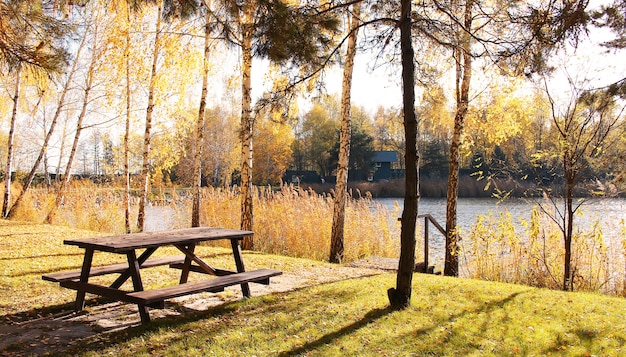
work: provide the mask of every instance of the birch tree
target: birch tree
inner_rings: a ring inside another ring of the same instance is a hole
[[[241,91],[242,95],[240,129],[241,151],[241,181],[240,186],[241,208],[241,221],[240,226],[242,230],[253,231],[253,182],[252,178],[254,119],[252,108],[251,81],[253,57],[267,58],[276,63],[291,62],[298,66],[318,60],[319,51],[329,45],[331,40],[325,31],[332,31],[336,26],[336,21],[330,13],[318,11],[314,6],[294,7],[281,0],[260,0],[241,2],[231,0],[224,2],[224,7],[214,13],[216,20],[222,26],[222,30],[228,40],[241,48]],[[243,249],[254,249],[252,237],[246,237],[242,243]]]
[[[345,60],[342,83],[341,112],[341,122],[339,154],[337,170],[337,179],[335,187],[335,191],[329,260],[332,263],[341,263],[344,256],[344,230],[346,198],[347,192],[348,169],[350,153],[351,129],[350,108],[351,110],[351,93],[352,79],[356,50],[361,7],[361,3],[356,3],[352,5],[352,10],[349,23],[349,37]]]
[[[204,144],[204,128],[205,112],[208,87],[210,52],[211,38],[210,40],[211,30],[210,22],[211,18],[209,9],[210,1],[205,1],[206,11],[204,29],[204,41],[202,79],[202,84],[199,109],[198,113],[196,129],[196,137],[193,143],[194,147],[193,170],[193,201],[191,227],[200,227],[200,202],[202,178],[202,171],[201,162]]]
[[[149,159],[151,139],[152,121],[155,99],[155,87],[157,72],[157,67],[159,52],[161,44],[162,18],[162,11],[163,1],[159,0],[157,4],[157,11],[154,36],[152,58],[152,64],[150,72],[148,90],[148,98],[145,121],[145,128],[143,142],[142,166],[140,176],[141,189],[140,193],[138,217],[137,224],[139,231],[143,231],[145,227],[145,212],[148,198],[148,194],[150,179],[150,164]]]
[[[8,210],[11,199],[11,184],[12,180],[11,177],[12,173],[14,136],[18,109],[18,104],[20,96],[21,70],[21,66],[18,65],[15,72],[15,84],[13,96],[12,95],[13,107],[10,122],[10,126],[7,143],[7,159],[5,175],[5,189],[1,214],[3,218],[6,218],[8,214]]]
[[[69,157],[66,165],[62,182],[56,196],[55,201],[48,214],[45,220],[46,223],[52,223],[55,215],[64,198],[66,188],[70,181],[72,173],[72,168],[79,143],[81,134],[84,128],[83,123],[87,114],[88,107],[91,101],[91,96],[94,84],[94,79],[96,67],[99,62],[102,50],[100,47],[100,20],[98,10],[96,9],[88,16],[94,16],[87,20],[87,29],[84,31],[91,34],[91,56],[85,77],[83,93],[83,98],[80,112],[77,119],[74,138],[72,144]]]
[[[15,214],[16,210],[29,188],[41,163],[47,152],[47,149],[61,114],[64,112],[66,103],[66,97],[70,89],[73,79],[78,67],[79,60],[84,49],[88,35],[88,31],[84,31],[80,42],[78,45],[74,59],[71,67],[67,74],[64,85],[61,90],[55,112],[52,119],[51,118],[50,126],[45,136],[39,153],[32,167],[23,184],[22,190],[9,210],[7,216],[11,217]]]
[[[459,173],[460,150],[464,124],[469,106],[469,94],[472,71],[472,55],[471,51],[473,27],[472,0],[467,0],[463,7],[462,27],[457,30],[456,46],[452,49],[455,66],[455,89],[456,111],[454,119],[454,127],[450,147],[450,153],[446,210],[446,241],[444,275],[453,276],[458,276],[459,235],[457,229],[457,208]]]

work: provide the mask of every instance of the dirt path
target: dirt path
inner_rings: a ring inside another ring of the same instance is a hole
[[[0,324],[0,356],[36,356],[62,351],[80,340],[100,334],[108,333],[140,324],[136,305],[115,302],[103,304],[88,304],[88,308],[78,314],[70,312],[35,319],[13,324]],[[290,291],[299,288],[359,277],[375,275],[389,270],[389,266],[376,265],[375,261],[358,262],[352,266],[332,267],[311,267],[296,274],[287,272],[280,276],[272,278],[269,286],[254,284],[250,285],[253,296]],[[203,293],[176,299],[166,304],[166,308],[162,310],[151,310],[151,319],[184,314],[193,311],[202,311],[221,304],[241,299],[241,293],[238,287],[233,287],[220,294]]]

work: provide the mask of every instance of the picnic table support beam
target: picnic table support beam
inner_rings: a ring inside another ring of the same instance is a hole
[[[140,265],[137,259],[136,255],[135,250],[131,250],[127,252],[127,257],[129,268],[128,270],[132,280],[134,292],[143,291],[143,285],[139,271]],[[148,308],[142,304],[138,304],[138,309],[142,323],[150,323],[150,318]]]
[[[120,275],[109,287],[117,289],[122,285],[131,277],[131,273],[129,269]],[[155,252],[157,248],[148,248],[136,259],[140,266],[144,264],[151,255]],[[134,252],[133,250],[133,254],[135,254]]]
[[[240,245],[239,244],[239,239],[231,239],[231,243],[234,259],[236,264],[237,272],[240,273],[245,272],[245,269]],[[251,297],[250,289],[248,283],[241,284],[242,294],[245,297]]]
[[[187,282],[188,280],[189,274],[191,267],[192,259],[185,252],[185,261],[183,264],[183,266],[179,283],[182,284]],[[195,253],[195,249],[196,245],[194,244],[190,244],[188,248],[186,249],[188,249],[190,253]]]
[[[80,278],[80,282],[87,283],[89,278],[94,252],[94,249],[86,248]],[[86,294],[84,289],[77,289],[77,293],[75,305],[75,310],[80,311],[84,309],[85,294]]]

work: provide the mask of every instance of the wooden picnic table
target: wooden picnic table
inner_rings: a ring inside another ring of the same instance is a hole
[[[120,301],[137,304],[142,323],[148,323],[150,319],[148,308],[164,308],[164,301],[171,298],[207,291],[212,292],[223,291],[226,286],[241,285],[243,297],[251,297],[248,282],[269,284],[269,278],[283,273],[269,269],[262,269],[246,272],[239,242],[245,237],[254,235],[251,231],[204,227],[193,228],[156,232],[149,232],[80,239],[72,239],[64,240],[64,244],[77,246],[85,249],[82,269],[43,275],[43,279],[59,283],[63,287],[77,290],[75,310],[79,311],[84,308],[85,294],[90,293]],[[218,240],[230,240],[237,272],[215,268],[196,255],[195,250],[198,243]],[[181,270],[180,284],[152,290],[144,290],[141,274],[141,269],[165,265]],[[96,251],[125,255],[128,262],[96,267],[92,266],[93,256]],[[148,259],[159,247],[174,246],[185,255],[181,256]],[[88,282],[90,277],[108,274],[121,274],[109,287]],[[208,274],[216,277],[188,283],[189,272]],[[126,291],[119,289],[130,278],[132,282],[133,291]],[[136,250],[144,250],[138,257]]]

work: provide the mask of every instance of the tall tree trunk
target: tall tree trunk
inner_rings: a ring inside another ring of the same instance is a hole
[[[44,139],[38,156],[31,170],[26,178],[24,185],[19,195],[11,207],[8,213],[8,217],[12,217],[15,213],[17,208],[31,185],[38,168],[42,161],[47,151],[48,145],[53,133],[61,113],[63,111],[65,104],[65,98],[70,87],[74,76],[81,53],[85,45],[87,36],[87,31],[85,31],[77,50],[75,58],[71,68],[68,74],[67,80],[63,89],[60,95],[57,108],[51,122],[50,127]]]
[[[417,147],[418,124],[415,109],[415,74],[414,53],[412,45],[411,27],[411,0],[401,0],[402,9],[399,26],[401,39],[403,92],[403,106],[404,124],[406,145],[405,160],[406,169],[404,207],[401,220],[401,249],[396,284],[396,288],[389,289],[388,294],[391,307],[395,309],[404,309],[410,306],[412,287],[412,280],[415,263],[415,248],[416,244],[415,229],[417,219],[419,196],[419,185],[418,166],[419,156]]]
[[[130,51],[131,43],[130,28],[131,24],[130,15],[130,5],[127,1],[126,6],[126,23],[127,29],[125,42],[124,55],[126,70],[126,90],[126,117],[124,137],[124,164],[125,186],[124,204],[125,216],[125,230],[127,233],[131,233],[130,213],[131,209],[131,191],[130,168],[130,158],[129,160],[130,150],[129,145],[130,137],[131,107],[130,69]]]
[[[251,104],[252,100],[251,95],[252,46],[253,26],[253,17],[254,5],[249,3],[244,6],[242,29],[242,99],[241,126],[240,135],[242,146],[241,192],[241,229],[253,231],[253,198],[252,175],[253,153],[253,139],[254,119],[252,116]],[[250,250],[254,248],[252,237],[246,237],[241,244],[244,249]]]
[[[193,173],[193,197],[192,218],[191,227],[200,227],[200,205],[202,178],[201,160],[203,151],[204,141],[203,135],[207,92],[209,71],[210,39],[211,28],[210,27],[210,12],[207,8],[205,23],[204,60],[203,64],[202,83],[201,95],[196,130],[196,138],[194,142],[195,152],[194,150]],[[209,6],[208,0],[205,6]]]
[[[457,208],[458,192],[460,149],[465,119],[468,109],[470,82],[471,82],[472,60],[470,51],[471,43],[471,38],[468,31],[471,31],[472,22],[471,13],[472,2],[469,0],[465,5],[464,16],[464,29],[459,29],[459,46],[454,49],[454,58],[456,62],[456,110],[453,134],[450,146],[449,174],[448,181],[446,213],[446,235],[445,258],[444,275],[449,276],[458,276],[458,262],[459,244],[460,238],[457,229]]]
[[[575,175],[569,151],[566,148],[564,155],[564,167],[566,183],[567,186],[565,196],[566,210],[565,214],[563,231],[564,235],[564,265],[563,288],[564,291],[573,291],[574,287],[572,282],[573,274],[571,265],[572,253],[572,244],[573,234],[574,216],[573,199],[575,183]]]
[[[18,104],[20,94],[21,66],[18,64],[15,74],[15,83],[13,101],[13,106],[7,145],[7,161],[5,175],[5,189],[2,210],[2,217],[6,218],[8,214],[11,197],[11,179],[13,160],[13,148],[15,126],[17,118]]]
[[[96,17],[94,21],[94,27],[93,40],[94,46],[90,63],[86,75],[87,76],[85,85],[83,102],[82,104],[81,111],[78,117],[75,134],[71,149],[70,154],[65,170],[63,179],[56,196],[54,204],[51,208],[45,220],[46,223],[52,223],[57,211],[64,199],[65,191],[71,178],[71,173],[73,164],[83,127],[83,122],[87,112],[87,108],[90,101],[90,95],[93,84],[93,80],[96,63],[98,59],[96,44],[98,43],[98,18]]]
[[[145,213],[149,188],[150,174],[149,156],[150,150],[151,133],[152,119],[154,107],[154,97],[158,57],[160,46],[161,32],[162,2],[159,1],[157,15],[153,57],[148,94],[148,104],[146,112],[146,119],[143,150],[143,160],[141,172],[141,183],[142,185],[139,205],[138,222],[138,227],[139,231],[143,232],[145,227]]]
[[[342,86],[341,111],[341,123],[339,156],[335,189],[334,207],[329,261],[332,263],[341,263],[344,257],[344,229],[348,174],[351,137],[351,120],[350,116],[351,104],[351,88],[358,33],[358,24],[360,15],[361,3],[355,3],[352,8],[352,13],[350,27],[350,32],[344,67]]]

